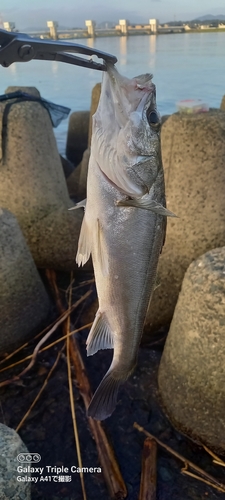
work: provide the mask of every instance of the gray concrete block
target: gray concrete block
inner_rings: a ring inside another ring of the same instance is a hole
[[[81,211],[68,212],[68,208],[73,206],[69,196],[63,171],[49,115],[45,108],[39,103],[30,101],[17,103],[7,108],[9,101],[0,104],[0,206],[9,210],[16,216],[33,256],[37,266],[59,269],[68,269],[76,269],[75,258],[82,216]]]
[[[77,201],[81,201],[81,200],[86,198],[86,191],[87,181],[88,167],[90,155],[90,149],[88,149],[84,152],[83,157],[81,163],[79,164],[68,178],[67,181],[67,185],[70,196],[75,198]]]
[[[164,408],[173,424],[181,431],[218,452],[225,452],[225,309],[225,247],[212,250],[203,255],[191,263],[185,275],[161,361],[159,371],[159,388]]]
[[[83,153],[87,149],[88,141],[89,119],[90,115],[90,111],[76,111],[78,112],[73,112],[70,116],[67,136],[66,151],[66,156],[75,166],[79,164],[82,159]]]
[[[47,315],[49,310],[49,299],[24,238],[20,228],[15,217],[9,212],[0,208],[0,355],[8,352],[19,345],[43,322]]]
[[[207,113],[195,115],[184,115],[177,113],[169,117],[162,126],[162,156],[165,175],[166,195],[168,209],[175,213],[179,218],[168,218],[166,241],[159,260],[158,273],[159,287],[155,290],[147,316],[145,329],[146,335],[171,321],[185,272],[191,262],[204,253],[213,248],[225,245],[225,159],[225,115],[223,111],[217,110],[212,110]]]
[[[40,92],[34,87],[20,86],[22,87],[16,86],[9,86],[5,91],[6,95],[8,93],[16,92],[17,91],[21,91],[35,96],[36,97],[40,97]]]
[[[19,481],[17,477],[26,476],[30,478],[30,473],[22,474],[16,469],[22,464],[17,459],[17,455],[27,453],[29,452],[16,431],[0,423],[0,483],[1,487],[0,496],[1,500],[31,500],[31,483],[27,481]]]
[[[72,174],[75,168],[73,164],[66,158],[61,155],[60,154],[61,163],[63,168],[64,174],[66,179]]]
[[[225,95],[224,95],[221,102],[220,108],[221,110],[225,111]]]

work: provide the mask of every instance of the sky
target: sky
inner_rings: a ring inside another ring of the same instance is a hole
[[[55,20],[61,25],[72,27],[84,27],[85,23],[85,19],[91,19],[97,22],[108,21],[116,22],[120,19],[127,19],[132,23],[141,23],[148,22],[149,18],[158,18],[160,22],[176,20],[191,20],[199,16],[210,14],[214,15],[225,14],[225,7],[224,0],[137,0],[115,0],[109,2],[106,0],[84,0],[80,1],[72,0],[40,0],[33,2],[29,0],[1,0],[0,5],[0,16],[2,21],[16,22],[16,27],[19,31],[27,27],[43,26],[45,29],[47,20]]]

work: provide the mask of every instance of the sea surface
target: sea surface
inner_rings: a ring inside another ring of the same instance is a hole
[[[157,91],[157,104],[161,115],[172,113],[176,111],[176,102],[183,99],[194,98],[200,98],[207,102],[210,107],[219,107],[222,97],[225,93],[225,32],[216,32],[214,33],[190,33],[155,35],[147,35],[124,37],[110,37],[91,39],[79,39],[76,43],[95,47],[106,52],[116,55],[118,59],[117,67],[121,73],[129,77],[149,72],[153,73]],[[36,86],[43,97],[57,104],[68,106],[72,111],[81,110],[88,110],[90,106],[92,88],[96,83],[101,81],[102,73],[98,71],[53,61],[35,61],[13,64],[8,68],[0,68],[0,93],[3,94],[8,85],[31,86]],[[55,131],[59,150],[62,155],[65,151],[66,138],[68,123],[68,119],[62,122]]]

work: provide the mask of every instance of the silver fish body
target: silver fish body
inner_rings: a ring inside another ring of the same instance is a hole
[[[86,263],[91,253],[93,262],[99,304],[99,308],[87,340],[87,354],[92,355],[100,349],[113,348],[113,359],[110,367],[94,395],[88,410],[89,416],[101,420],[110,416],[116,405],[117,395],[120,384],[124,382],[134,369],[148,305],[154,288],[158,259],[165,239],[166,223],[166,216],[173,214],[165,209],[165,197],[164,180],[160,149],[160,120],[157,113],[155,99],[155,87],[152,83],[150,75],[143,75],[131,80],[121,76],[113,66],[108,66],[108,72],[104,74],[101,95],[98,109],[93,118],[93,130],[87,186],[87,199],[84,218],[80,236],[77,257],[78,265]]]

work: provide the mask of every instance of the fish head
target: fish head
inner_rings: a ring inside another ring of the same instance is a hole
[[[161,120],[156,104],[156,87],[152,81],[153,75],[149,73],[137,76],[131,79],[121,75],[114,66],[111,64],[107,66],[108,77],[110,81],[111,99],[113,104],[114,120],[118,125],[126,134],[128,148],[131,154],[151,155],[153,150],[159,147]]]
[[[93,127],[94,131],[91,148],[94,156],[107,179],[123,193],[129,196],[142,196],[148,192],[152,183],[152,179],[156,177],[160,154],[160,129],[161,121],[156,105],[156,88],[152,81],[152,75],[147,73],[130,79],[120,74],[114,65],[106,63],[107,70],[104,74],[100,99],[97,111],[93,117]]]

